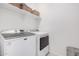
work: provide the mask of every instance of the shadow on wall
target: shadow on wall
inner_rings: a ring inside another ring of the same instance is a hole
[[[64,4],[58,3],[54,3],[50,4],[38,4],[40,5],[39,9],[41,13],[40,12],[42,19],[42,21],[40,25],[40,29],[41,31],[45,31],[49,32],[51,36],[50,35],[51,39],[50,40],[51,44],[50,42],[51,45],[50,50],[51,48],[51,52],[57,55],[66,55],[66,48],[67,46],[71,46],[79,48],[79,44],[77,43],[79,43],[78,38],[79,40],[78,32],[79,34],[79,25],[78,27],[79,23],[79,19],[78,21],[79,17],[78,18],[79,12],[79,10],[78,12],[79,8],[79,4],[75,3],[76,4],[71,3],[73,4],[70,4],[66,3],[68,4],[64,3],[66,4],[62,3]]]

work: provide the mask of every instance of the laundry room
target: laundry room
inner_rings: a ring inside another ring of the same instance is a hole
[[[0,56],[79,56],[79,3],[0,3]]]

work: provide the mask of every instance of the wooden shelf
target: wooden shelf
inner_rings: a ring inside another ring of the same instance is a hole
[[[40,16],[38,16],[34,15],[29,12],[16,7],[10,4],[6,3],[0,3],[0,8],[5,8],[15,12],[20,14],[32,16],[35,18],[40,18]]]

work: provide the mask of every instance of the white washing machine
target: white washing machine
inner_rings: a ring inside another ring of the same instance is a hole
[[[17,35],[13,33],[14,34],[10,33],[12,34],[1,34],[0,37],[0,56],[35,56],[36,54],[36,38],[35,34],[31,35],[31,33],[27,33],[30,35],[28,36],[24,35],[26,36],[19,36],[19,33],[17,37]]]
[[[39,56],[44,56],[48,54],[49,52],[49,34],[45,32],[31,32],[35,34],[36,34],[36,55]]]

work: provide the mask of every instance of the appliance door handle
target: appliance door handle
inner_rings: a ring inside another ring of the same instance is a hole
[[[27,40],[27,38],[24,38],[24,40]]]

